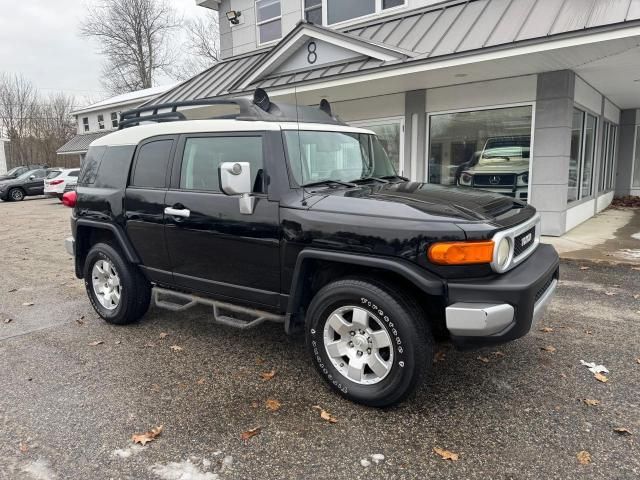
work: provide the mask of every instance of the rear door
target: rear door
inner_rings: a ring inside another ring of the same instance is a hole
[[[179,215],[166,215],[166,237],[175,283],[186,288],[250,303],[278,306],[280,287],[279,249],[279,203],[268,198],[265,159],[267,136],[259,132],[234,133],[181,136],[174,163],[171,185],[166,197],[166,207]],[[240,214],[239,197],[228,196],[220,191],[218,167],[222,162],[250,162],[256,203],[253,215]]]
[[[127,234],[142,261],[142,268],[150,279],[159,282],[171,282],[171,267],[166,246],[164,231],[164,207],[171,169],[171,161],[177,142],[177,137],[171,136],[161,136],[148,139],[140,143],[135,152],[133,164],[131,168],[125,200],[125,217]]]

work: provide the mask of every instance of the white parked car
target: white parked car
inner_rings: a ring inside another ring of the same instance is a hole
[[[77,184],[80,168],[74,168],[76,169],[51,170],[45,179],[44,184],[44,194],[49,197],[56,197],[61,199],[67,185],[73,185]]]

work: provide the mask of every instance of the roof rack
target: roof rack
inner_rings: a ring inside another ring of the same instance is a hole
[[[253,99],[243,97],[231,99],[207,99],[176,102],[152,105],[122,112],[120,118],[119,129],[137,126],[144,122],[154,122],[158,123],[188,120],[186,116],[178,109],[182,107],[190,107],[224,105],[236,105],[239,109],[239,113],[235,115],[227,114],[208,118],[213,119],[232,118],[237,120],[256,121],[291,122],[301,122],[346,125],[332,115],[330,103],[325,98],[321,101],[320,108],[285,104],[276,104],[271,101],[266,91],[259,88],[254,93]]]

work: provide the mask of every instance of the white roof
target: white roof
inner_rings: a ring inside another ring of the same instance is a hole
[[[134,103],[141,104],[145,100],[159,95],[177,86],[179,83],[173,83],[168,85],[158,86],[150,88],[127,93],[112,97],[88,106],[82,108],[72,112],[74,114],[87,113],[93,111],[102,110],[111,106],[124,105]]]
[[[326,124],[283,122],[246,121],[228,119],[213,119],[211,120],[192,120],[150,124],[126,128],[104,136],[92,142],[91,146],[137,145],[141,141],[154,136],[193,133],[226,132],[245,132],[266,131],[291,130],[325,131],[374,134],[370,130],[349,126]]]

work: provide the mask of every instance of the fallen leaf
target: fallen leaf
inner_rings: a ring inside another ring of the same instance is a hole
[[[29,451],[29,448],[26,442],[21,441],[19,445],[19,448],[20,452],[25,453]]]
[[[446,357],[446,352],[444,351],[437,351],[434,356],[433,363],[444,361]]]
[[[257,365],[261,365],[265,363],[265,360],[264,359],[259,357],[259,358],[256,359],[256,363]]]
[[[550,327],[545,327],[540,329],[541,332],[548,333],[554,332],[554,329]]]
[[[505,353],[504,353],[501,351],[495,351],[491,353],[496,357],[500,358],[505,357]]]
[[[541,347],[541,350],[544,351],[551,353],[552,353],[556,352],[556,348],[552,346],[544,346],[546,347]]]
[[[82,325],[84,325],[85,322],[84,321],[80,319],[77,319],[75,320],[77,324]]]
[[[120,345],[121,343],[120,339],[119,341],[118,339],[115,343],[116,345]]]
[[[6,318],[4,321],[5,324],[8,324],[12,322],[12,319],[10,318]]]
[[[265,381],[269,381],[269,380],[273,379],[276,374],[276,370],[274,369],[273,369],[269,372],[264,372],[260,374],[261,378]]]
[[[149,431],[145,433],[139,434],[134,434],[132,437],[132,441],[135,443],[139,443],[143,445],[143,447],[147,443],[152,441],[162,433],[163,427],[161,424],[160,426],[153,428]]]
[[[9,290],[8,289],[8,293],[13,293],[17,291],[17,288],[13,288]]]
[[[585,451],[581,451],[577,453],[577,457],[578,461],[581,465],[586,465],[591,463],[592,459],[591,460],[591,455],[589,452]]]
[[[476,358],[478,359],[476,360],[478,360],[484,363],[489,363],[490,361],[488,357],[484,357],[480,356]]]
[[[585,330],[584,333],[588,335],[592,335],[592,331],[590,330]]]
[[[640,357],[638,357],[637,359],[636,357],[636,361],[639,365],[640,363]]]
[[[266,408],[269,410],[274,412],[279,410],[281,407],[281,403],[277,400],[273,399],[270,399],[266,400]]]
[[[245,442],[246,442],[251,438],[261,433],[261,427],[256,427],[254,428],[246,431],[241,434],[240,438]]]
[[[196,383],[199,385],[203,385],[206,381],[205,378],[201,378],[199,379],[198,379]]]
[[[640,267],[631,267],[632,270],[640,271]]]
[[[614,431],[615,432],[621,435],[632,435],[631,430],[630,432],[627,428],[619,427],[618,427],[613,429]]]
[[[94,341],[89,343],[88,346],[97,346],[103,344],[104,342],[100,340],[96,341]]]
[[[183,347],[181,347],[177,345],[172,345],[171,347],[170,345],[170,350],[174,352],[179,352],[184,350]]]
[[[562,378],[567,378],[567,375],[565,373],[561,372],[560,375]]]
[[[600,404],[600,400],[592,399],[584,399],[583,401],[586,405],[591,406],[596,406]]]
[[[459,454],[437,447],[433,447],[433,451],[443,459],[446,460],[455,461],[459,460]]]
[[[613,296],[617,295],[617,292],[613,292],[609,291],[604,293],[606,294],[605,295],[609,296]]]
[[[615,288],[618,288],[622,286],[619,284],[612,284],[611,286]]]
[[[596,373],[594,376],[597,380],[603,383],[604,383],[608,382],[609,378],[604,375],[600,373]]]
[[[582,266],[581,265],[580,270],[588,270],[591,268],[587,266]]]
[[[24,306],[32,306],[35,304],[32,302],[25,302],[21,304]]]
[[[312,407],[312,408],[320,411],[320,418],[330,423],[337,423],[338,420],[327,411],[325,410],[321,407],[317,405]]]
[[[160,338],[163,339],[169,335],[169,333],[165,332],[161,332],[159,335]]]
[[[145,345],[144,343],[144,348],[151,348],[155,347],[155,344],[151,343],[146,343]]]
[[[259,406],[259,402],[255,401],[253,401],[251,405],[252,408],[257,409]]]
[[[635,294],[634,293],[633,298],[637,300],[638,299],[640,299],[640,294]]]

